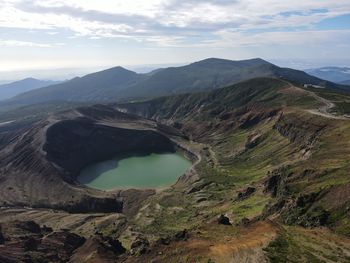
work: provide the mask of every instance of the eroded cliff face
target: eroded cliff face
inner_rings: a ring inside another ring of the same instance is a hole
[[[61,209],[72,212],[123,212],[123,203],[128,203],[129,194],[132,201],[139,197],[143,199],[150,195],[154,194],[154,191],[137,191],[133,192],[123,191],[106,192],[87,188],[79,184],[75,179],[81,169],[89,164],[129,152],[153,152],[174,151],[174,144],[166,135],[163,128],[161,133],[154,122],[119,112],[109,107],[96,105],[97,106],[70,111],[52,116],[38,123],[16,135],[16,139],[2,144],[4,146],[0,151],[0,198],[2,206],[25,206]]]
[[[290,115],[286,118],[282,112],[279,118],[274,127],[281,135],[289,139],[293,143],[299,144],[301,146],[309,150],[314,145],[321,134],[327,127],[327,120],[311,119],[305,120],[299,117],[294,115]]]
[[[112,127],[104,124],[100,124],[87,120],[84,119],[80,120],[68,120],[62,121],[52,126],[47,130],[46,137],[47,138],[43,149],[47,153],[46,158],[50,161],[61,167],[72,175],[76,175],[81,169],[89,164],[111,158],[120,154],[131,152],[156,152],[175,151],[174,146],[170,139],[155,131],[151,130],[142,130]]]

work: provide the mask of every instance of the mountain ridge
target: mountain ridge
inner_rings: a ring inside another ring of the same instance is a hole
[[[55,84],[59,83],[59,81],[45,80],[41,80],[30,77],[28,77],[28,78],[0,85],[0,100],[3,100],[8,99],[22,93],[41,88]]]
[[[258,77],[276,77],[302,84],[307,84],[318,85],[334,89],[347,89],[347,86],[343,86],[311,76],[302,71],[286,68],[281,68],[271,63],[260,58],[256,58],[244,60],[231,60],[215,58],[209,58],[183,66],[159,69],[147,74],[139,74],[119,66],[86,75],[63,83],[32,91],[20,94],[13,98],[4,102],[0,105],[25,105],[38,103],[55,100],[68,101],[91,102],[112,102],[120,100],[135,100],[184,93],[216,89],[231,85],[246,80]]]

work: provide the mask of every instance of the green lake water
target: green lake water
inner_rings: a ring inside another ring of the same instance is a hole
[[[119,188],[135,188],[139,189],[146,188],[159,188],[173,184],[191,165],[191,162],[178,153],[167,153],[157,154],[153,153],[145,156],[135,156],[109,160],[93,164],[83,169],[77,179],[81,183],[93,188],[104,190],[109,190]]]

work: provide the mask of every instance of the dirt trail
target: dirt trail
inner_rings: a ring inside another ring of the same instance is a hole
[[[324,105],[316,109],[312,109],[306,110],[310,113],[324,117],[334,119],[345,120],[349,120],[349,118],[345,116],[338,116],[331,113],[330,114],[331,109],[335,107],[335,104],[332,102],[324,98],[319,96],[315,93],[310,91],[308,91],[309,94],[318,101],[322,103]]]
[[[335,107],[336,105],[332,102],[322,97],[311,91],[299,88],[290,83],[286,81],[284,81],[288,86],[285,90],[285,91],[290,89],[291,90],[307,93],[323,105],[317,109],[311,109],[305,110],[308,112],[312,114],[320,116],[331,119],[346,120],[350,120],[350,117],[344,115],[340,116],[330,113],[331,109]]]

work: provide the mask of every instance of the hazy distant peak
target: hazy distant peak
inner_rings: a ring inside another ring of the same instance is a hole
[[[14,85],[12,84],[22,83],[26,83],[41,82],[45,82],[44,80],[40,80],[30,77],[26,78],[20,80],[14,81],[10,83],[2,85],[0,86]]]
[[[325,71],[330,71],[342,73],[350,75],[350,68],[344,67],[323,67],[325,68],[321,68],[320,70]]]
[[[117,67],[113,67],[105,70],[99,71],[102,72],[126,72],[133,73],[137,74],[135,72],[127,69],[121,66],[115,66]]]
[[[21,80],[19,81],[41,81],[35,78],[29,77]]]
[[[48,80],[40,80],[30,77],[28,78],[27,78],[9,83],[8,84],[0,85],[0,100],[2,100],[10,98],[15,96],[21,93],[30,91],[36,89],[59,83],[59,82]]]
[[[350,79],[350,68],[346,67],[327,66],[327,67],[316,68],[312,69],[307,69],[306,72],[317,77],[327,80],[339,83]]]

